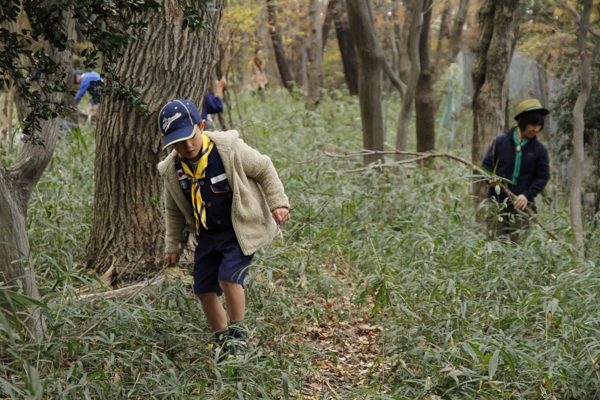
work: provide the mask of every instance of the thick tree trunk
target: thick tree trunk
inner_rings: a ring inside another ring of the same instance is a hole
[[[408,77],[408,87],[402,99],[402,105],[399,118],[396,143],[396,149],[403,151],[407,151],[408,136],[416,89],[421,68],[420,63],[419,50],[419,46],[423,24],[423,11],[424,0],[415,0],[412,7],[411,16],[408,45],[408,55],[410,58],[410,73]],[[395,156],[396,161],[404,159],[400,154]]]
[[[519,29],[519,20],[520,0],[484,0],[479,15],[479,25],[478,44],[476,49],[472,75],[474,88],[473,107],[474,121],[472,146],[472,159],[474,163],[481,163],[485,154],[493,139],[505,132],[505,116],[507,104],[506,99],[508,92],[508,73]],[[483,199],[487,190],[487,183],[482,181],[472,183],[476,203]]]
[[[268,23],[269,31],[271,38],[275,55],[275,59],[283,85],[283,86],[289,90],[293,89],[293,78],[283,48],[283,41],[280,29],[277,22],[277,6],[275,0],[267,0]]]
[[[180,3],[176,0],[167,0],[160,11],[147,13],[140,17],[148,26],[144,39],[130,44],[116,67],[117,74],[124,85],[143,88],[142,100],[147,103],[149,115],[140,115],[124,101],[113,96],[103,95],[101,114],[96,136],[95,181],[94,215],[90,238],[84,258],[86,265],[100,273],[105,272],[114,262],[119,275],[159,268],[163,261],[164,231],[162,199],[163,187],[157,169],[157,164],[162,157],[162,141],[157,123],[160,109],[171,99],[186,99],[192,101],[201,110],[203,105],[215,51],[218,28],[223,4],[222,0],[214,1],[218,11],[204,13],[208,24],[207,29],[192,33],[180,29],[184,15]]]
[[[334,20],[337,38],[343,64],[345,82],[351,95],[358,95],[358,76],[359,74],[358,59],[348,21],[346,17],[346,8],[344,0],[339,0],[334,15]]]
[[[363,148],[371,150],[384,150],[384,138],[381,99],[381,72],[385,62],[382,49],[375,28],[369,0],[347,0],[347,7],[348,19],[358,55],[359,65],[359,96],[363,136]],[[364,157],[364,164],[375,162],[383,157],[379,155],[370,155]]]
[[[578,249],[578,254],[581,259],[584,255],[584,238],[582,217],[581,200],[582,184],[584,165],[584,110],[591,91],[591,64],[598,54],[600,43],[600,39],[596,39],[596,44],[591,54],[586,43],[588,31],[590,27],[590,17],[592,9],[592,0],[584,0],[584,7],[579,26],[578,39],[578,46],[581,59],[581,89],[573,110],[573,149],[570,188],[570,217],[573,228],[575,245]]]
[[[321,0],[310,0],[309,14],[310,30],[309,42],[307,47],[308,53],[308,88],[307,105],[312,106],[319,102],[320,92],[324,83],[324,78],[322,58],[322,32],[320,12]]]
[[[32,298],[40,299],[34,274],[34,266],[30,255],[29,240],[26,230],[27,213],[28,201],[45,168],[50,161],[58,140],[58,118],[42,121],[40,134],[44,140],[44,146],[26,143],[14,164],[9,169],[0,166],[0,283],[5,284],[9,282],[16,284],[15,280],[20,280],[25,293]],[[24,319],[23,323],[29,334],[36,338],[42,337],[45,327],[45,322],[39,308],[33,308],[30,314]],[[70,61],[71,51],[58,52],[45,43],[45,51],[58,63],[67,66]],[[65,22],[66,32],[71,32],[74,22],[70,16],[65,16]],[[61,93],[54,93],[49,96],[48,100],[54,103],[61,102]],[[50,75],[49,79],[55,78]]]
[[[417,84],[415,96],[416,125],[417,143],[417,152],[435,151],[435,113],[437,108],[435,102],[433,90],[433,69],[430,56],[430,24],[432,13],[432,1],[427,1],[425,5],[425,12],[423,16],[423,24],[420,36],[419,49],[420,69],[420,73]]]

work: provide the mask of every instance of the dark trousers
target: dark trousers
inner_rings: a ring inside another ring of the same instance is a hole
[[[511,206],[509,206],[502,210],[495,208],[490,208],[486,216],[486,232],[489,240],[504,240],[516,243],[518,242],[522,234],[526,232],[530,225],[530,217],[527,212],[516,209]]]

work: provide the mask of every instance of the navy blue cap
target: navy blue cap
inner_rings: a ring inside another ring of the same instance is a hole
[[[73,77],[74,83],[78,83],[75,80],[77,76],[77,75],[81,75],[83,74],[81,70],[75,70],[73,73]]]
[[[201,115],[196,107],[191,101],[182,99],[173,100],[163,107],[159,114],[159,126],[164,138],[163,149],[172,144],[192,138],[195,134],[194,130],[196,125],[202,122]]]

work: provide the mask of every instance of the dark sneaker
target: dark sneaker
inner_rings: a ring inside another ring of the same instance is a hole
[[[224,330],[219,332],[214,333],[214,337],[212,343],[208,345],[211,348],[215,362],[219,363],[227,359],[228,353],[228,349],[226,348],[228,336],[228,330]]]
[[[237,323],[233,323],[229,326],[227,334],[227,342],[229,353],[233,355],[238,355],[242,354],[245,350],[247,346],[247,329],[243,322],[239,322]]]

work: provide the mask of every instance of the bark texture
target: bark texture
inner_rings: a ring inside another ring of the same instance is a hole
[[[117,73],[123,84],[143,88],[142,98],[148,105],[149,115],[140,115],[124,101],[112,96],[103,95],[101,115],[96,134],[95,189],[94,216],[90,238],[84,259],[86,265],[102,274],[114,263],[120,276],[138,271],[158,269],[162,265],[164,246],[164,229],[162,203],[162,182],[157,171],[157,164],[163,156],[160,132],[157,124],[160,109],[171,99],[188,99],[202,109],[213,60],[223,0],[214,1],[218,11],[203,13],[209,28],[192,33],[180,29],[184,15],[180,3],[176,0],[166,0],[160,12],[150,12],[140,16],[148,26],[144,39],[130,44],[116,68]]]
[[[420,72],[417,84],[415,96],[416,125],[417,143],[417,152],[426,152],[435,150],[435,113],[437,109],[435,102],[433,88],[433,77],[434,73],[430,55],[430,25],[432,13],[432,1],[426,1],[423,17],[423,23],[420,36],[419,48]]]
[[[290,68],[287,61],[283,47],[283,42],[282,35],[277,22],[277,6],[275,0],[267,0],[268,23],[270,36],[272,41],[276,64],[279,71],[283,86],[289,90],[293,89],[294,82]]]
[[[355,48],[347,17],[346,16],[346,6],[344,0],[337,0],[337,7],[334,11],[333,16],[338,43],[342,59],[344,72],[345,82],[351,95],[358,95],[358,73],[359,69],[358,64],[358,57]]]
[[[519,29],[519,20],[520,0],[484,0],[479,15],[479,30],[472,75],[474,89],[473,106],[474,121],[472,147],[472,159],[474,163],[481,163],[484,156],[493,139],[506,132],[505,119],[508,91],[508,73]],[[476,203],[484,199],[487,188],[487,183],[483,181],[472,184]]]
[[[313,106],[318,102],[320,95],[320,91],[324,84],[324,78],[322,58],[322,30],[320,14],[321,2],[318,0],[310,0],[309,14],[310,32],[309,40],[307,48],[308,52],[308,93],[307,102],[309,106]]]
[[[9,282],[14,284],[16,280],[20,280],[25,293],[32,298],[39,299],[39,295],[35,278],[35,273],[30,254],[29,240],[26,229],[28,201],[44,170],[51,159],[58,140],[58,118],[41,122],[41,135],[45,142],[44,146],[26,143],[14,164],[9,168],[0,167],[0,283],[5,284]],[[32,312],[22,321],[30,335],[36,338],[41,338],[46,327],[40,308],[33,308]],[[71,51],[59,52],[45,43],[44,47],[46,52],[57,62],[66,67],[70,63]],[[71,32],[74,25],[71,15],[65,15],[64,22],[67,32]],[[62,96],[60,92],[49,96],[49,100],[53,102],[59,102]],[[49,79],[55,78],[49,75]]]
[[[347,10],[349,23],[358,55],[359,71],[358,89],[361,114],[363,137],[363,148],[370,150],[383,150],[384,146],[383,119],[381,101],[381,75],[383,63],[382,55],[376,50],[381,47],[373,21],[369,0],[347,0]],[[369,164],[383,158],[378,154],[364,156],[364,163]]]
[[[584,165],[584,110],[591,91],[591,62],[597,57],[600,45],[600,39],[596,39],[596,44],[591,52],[588,48],[587,43],[587,35],[590,28],[590,17],[592,9],[592,0],[584,0],[584,6],[579,25],[578,38],[578,47],[581,59],[581,90],[576,101],[573,111],[573,146],[571,176],[570,187],[570,217],[573,228],[575,245],[578,249],[580,258],[584,257],[584,239],[582,215],[581,200],[582,184]]]
[[[410,59],[410,72],[407,79],[408,83],[407,89],[402,97],[402,106],[400,112],[397,132],[396,145],[396,149],[402,151],[407,151],[408,136],[410,124],[417,84],[421,70],[419,52],[419,46],[423,21],[423,10],[424,0],[414,0],[411,12],[412,21],[410,21],[408,38],[408,55]],[[394,157],[398,161],[405,158],[401,154]]]

